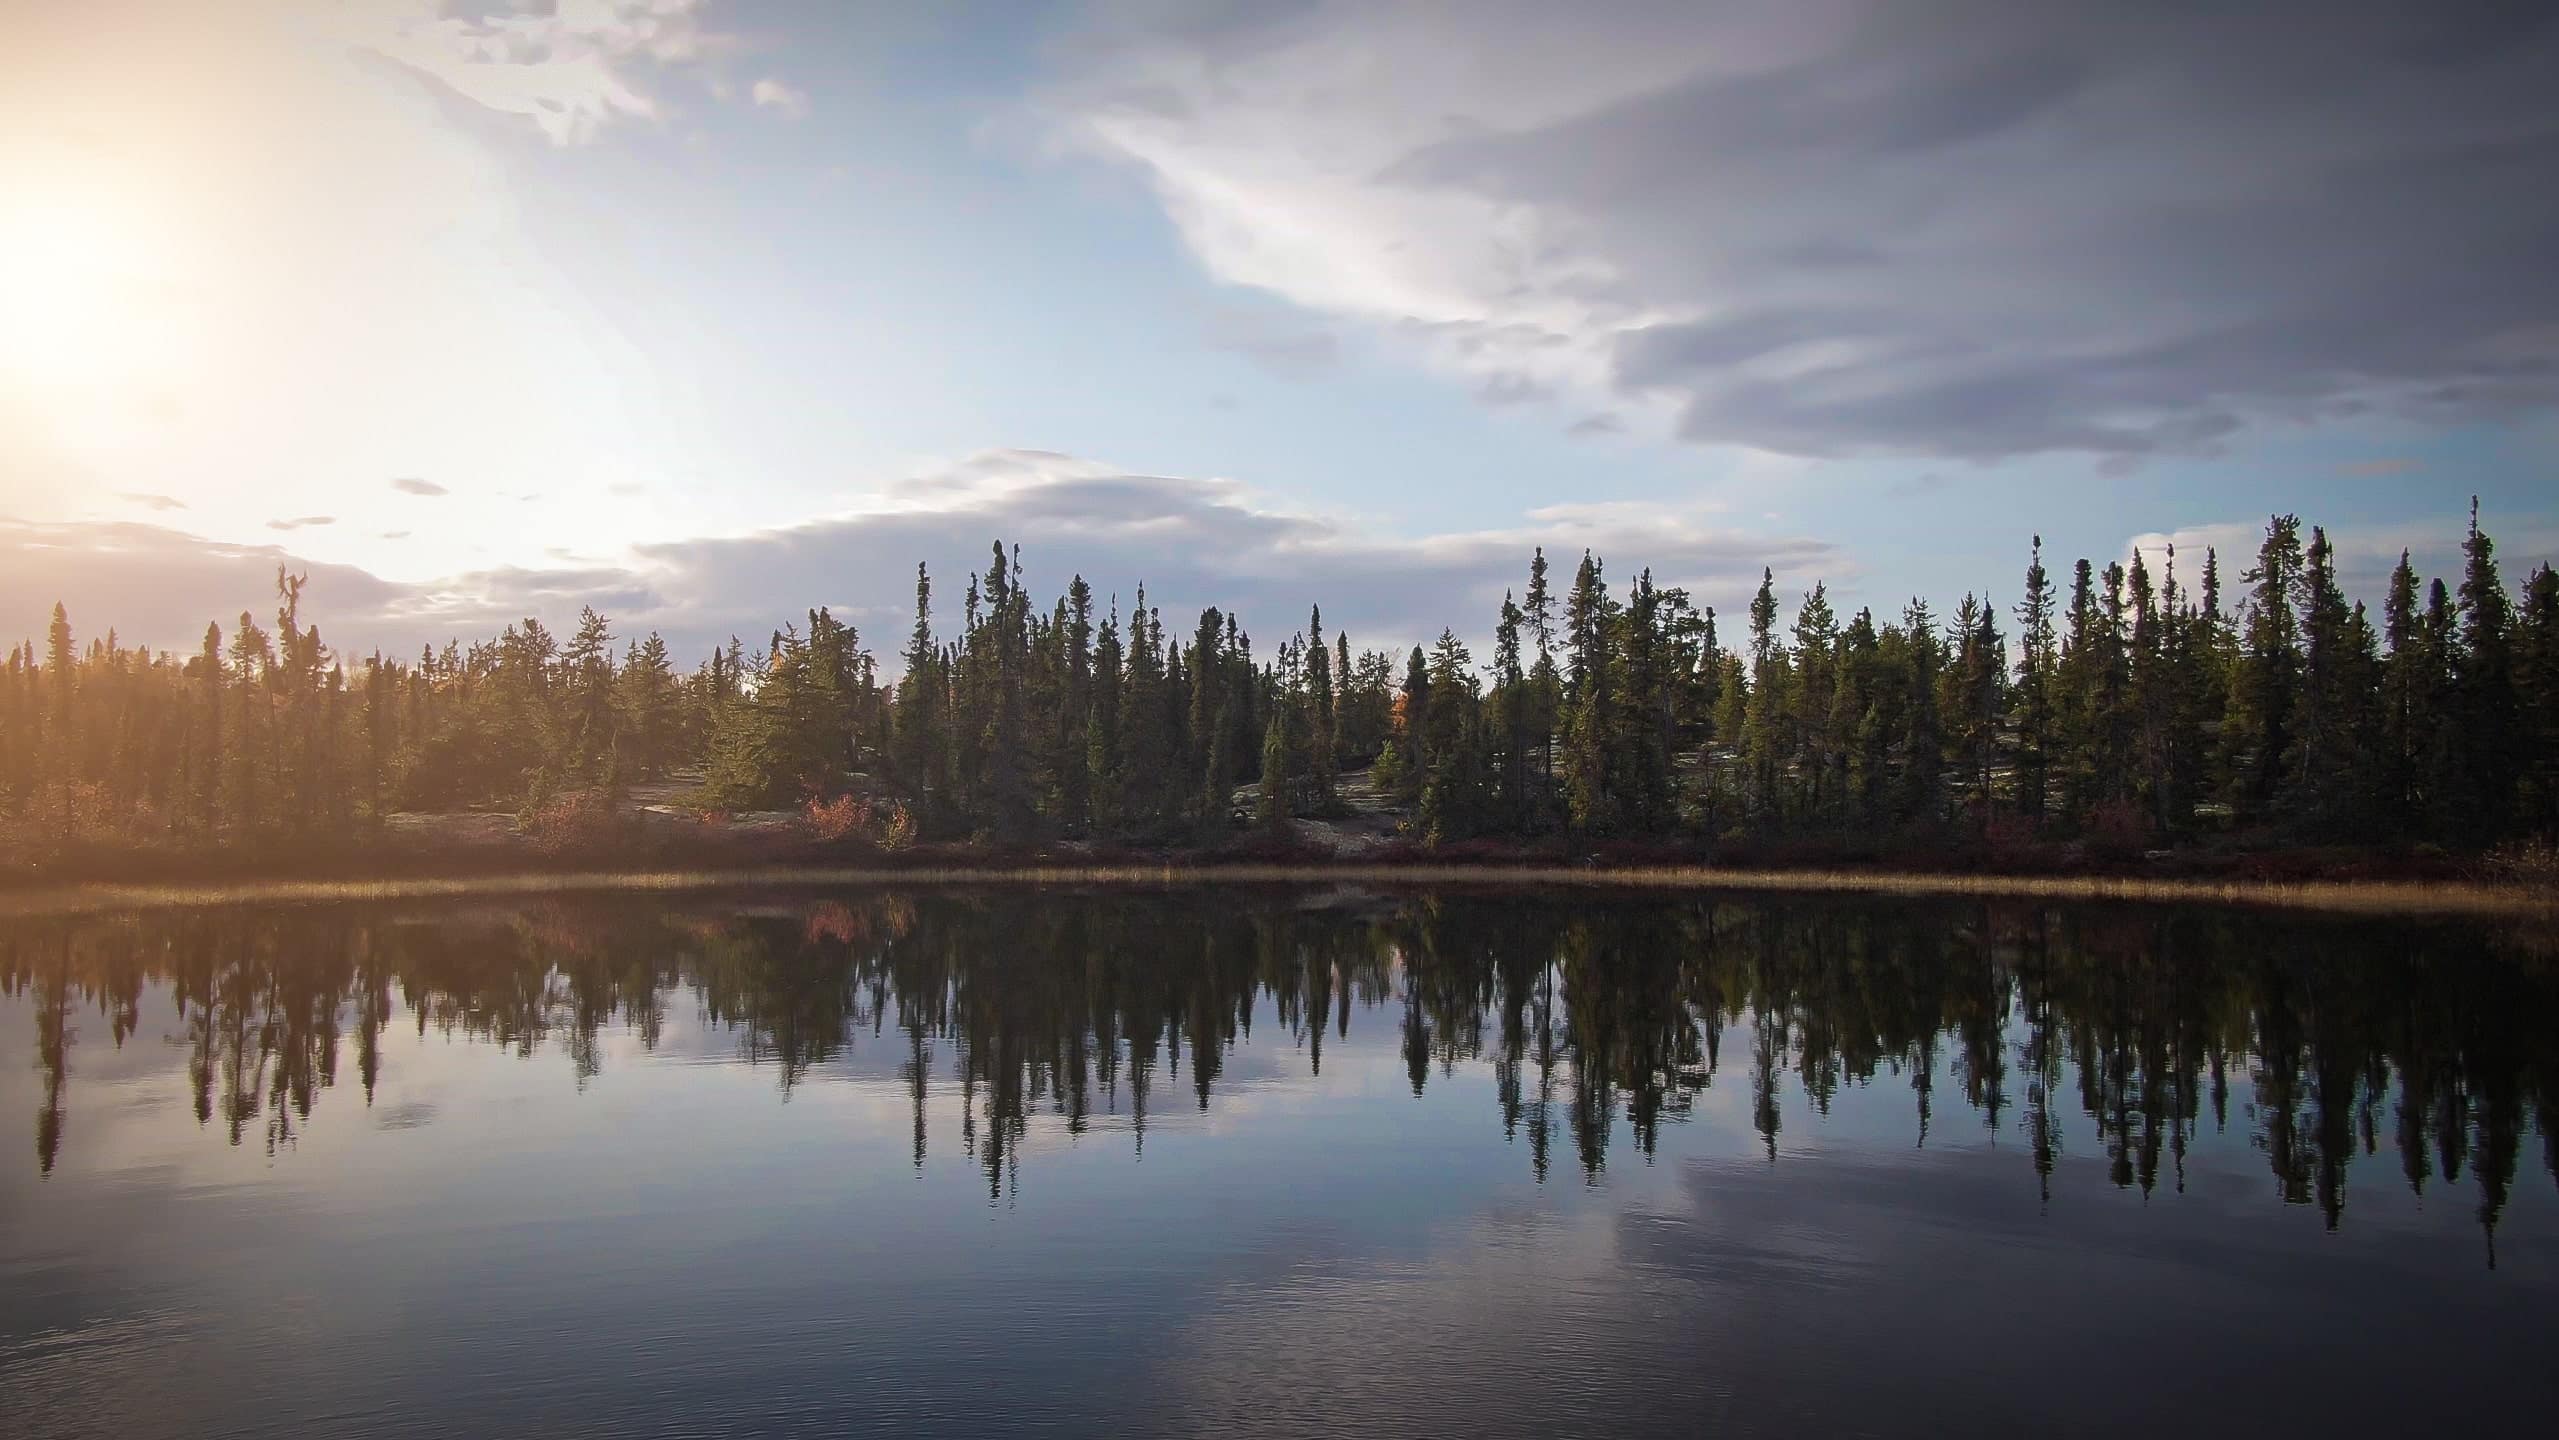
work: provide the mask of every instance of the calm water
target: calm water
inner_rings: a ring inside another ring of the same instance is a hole
[[[786,895],[214,910],[0,927],[0,1429],[14,1435],[938,1433],[2362,1433],[2549,1421],[2559,1320],[2559,965],[2535,936],[2242,913],[1938,903],[1321,893]]]

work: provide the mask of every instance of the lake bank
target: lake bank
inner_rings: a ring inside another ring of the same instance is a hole
[[[1613,892],[1715,891],[2232,905],[2356,914],[2559,919],[2559,901],[2545,887],[2450,879],[2264,879],[1668,865],[1599,866],[1516,863],[1404,863],[1169,859],[1158,862],[933,864],[794,864],[676,869],[538,869],[502,873],[124,881],[94,880],[0,886],[0,917],[248,903],[297,903],[579,893],[702,891],[762,887],[952,888],[957,886],[1186,888],[1209,885],[1264,886],[1346,884],[1397,889],[1413,887]]]

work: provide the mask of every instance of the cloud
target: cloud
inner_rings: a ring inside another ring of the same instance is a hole
[[[379,532],[378,538],[385,540],[399,540],[408,538],[412,532],[405,530]]]
[[[751,103],[757,107],[773,109],[793,118],[805,117],[810,107],[808,94],[776,78],[766,77],[756,80],[751,89]]]
[[[2462,549],[2469,523],[2466,504],[2446,495],[2439,515],[2415,523],[2326,525],[2340,585],[2350,601],[2361,600],[2378,613],[2390,576],[2404,550],[2418,575],[2421,588],[2436,577],[2457,588],[2464,560]],[[2170,532],[2147,532],[2128,539],[2118,558],[2128,564],[2135,549],[2143,553],[2155,578],[2161,572],[2169,545],[2174,545],[2179,582],[2191,592],[2199,589],[2207,549],[2217,550],[2226,610],[2236,610],[2247,588],[2242,576],[2253,566],[2265,533],[2265,519],[2189,525]],[[2482,526],[2496,543],[2501,577],[2513,591],[2536,566],[2559,560],[2559,515],[2483,515]],[[2048,550],[2047,561],[2066,592],[2069,561],[2055,559]],[[2301,537],[2306,548],[2316,516],[2303,515]]]
[[[1598,412],[1585,417],[1569,426],[1566,433],[1573,438],[1595,438],[1623,433],[1627,427],[1623,417],[1607,412]]]
[[[424,479],[415,477],[400,477],[390,481],[391,488],[405,494],[424,497],[442,497],[450,493],[446,487]]]
[[[989,451],[882,488],[851,512],[769,530],[648,545],[617,561],[484,570],[417,584],[388,582],[347,566],[315,566],[309,605],[341,642],[401,650],[452,636],[484,634],[528,614],[564,624],[591,603],[627,635],[658,629],[684,653],[697,653],[733,634],[752,638],[820,604],[855,622],[889,660],[910,624],[914,564],[932,567],[938,629],[953,631],[970,574],[984,571],[993,539],[1020,544],[1027,580],[1045,600],[1079,573],[1126,615],[1141,581],[1170,629],[1184,629],[1207,604],[1235,609],[1263,651],[1301,626],[1313,604],[1358,647],[1413,645],[1447,627],[1487,633],[1503,592],[1523,588],[1532,547],[1541,546],[1564,573],[1585,547],[1607,560],[1610,583],[1621,588],[1641,567],[1728,611],[1743,605],[1764,564],[1790,583],[1853,578],[1849,557],[1815,538],[1757,535],[1724,527],[1699,508],[1631,502],[1547,507],[1504,527],[1404,537],[1372,533],[1341,517],[1278,508],[1235,481],[1146,475],[1049,451]],[[157,645],[192,644],[206,618],[265,603],[276,563],[306,564],[276,547],[227,545],[152,526],[0,525],[0,615],[40,616],[55,598],[77,598],[75,612]]]
[[[273,609],[277,565],[308,575],[328,632],[365,626],[398,600],[403,590],[356,567],[313,562],[276,546],[226,544],[139,522],[37,523],[0,519],[0,625],[34,623],[60,601],[81,634],[102,634],[111,626],[130,641],[167,648],[193,649],[208,621],[218,621],[227,633],[243,609],[264,616]]]
[[[1495,407],[1510,407],[1543,402],[1554,398],[1554,392],[1548,385],[1522,375],[1507,373],[1496,373],[1481,380],[1474,388],[1475,397],[1484,404]]]
[[[169,495],[129,491],[120,493],[120,499],[156,511],[165,511],[187,509],[186,502]]]
[[[651,72],[695,62],[729,47],[730,41],[700,24],[700,0],[495,0],[451,10],[434,0],[377,0],[344,8],[340,15],[350,43],[438,82],[459,97],[498,112],[528,119],[557,145],[581,145],[616,123],[658,118],[661,108],[644,87]]]
[[[306,528],[329,526],[335,524],[335,516],[311,515],[286,519],[272,519],[267,522],[267,528],[281,532],[286,532]]]
[[[1307,323],[1302,317],[1261,307],[1228,306],[1211,311],[1202,320],[1202,337],[1213,347],[1239,355],[1278,378],[1306,381],[1329,373],[1339,366],[1340,348],[1337,337],[1327,329]]]
[[[1199,261],[1217,278],[1366,326],[1494,399],[1531,385],[1655,417],[1691,440],[1821,457],[1878,454],[1981,459],[2066,451],[2116,459],[2212,451],[2250,424],[2383,409],[2439,421],[2513,416],[2559,397],[2559,193],[2559,134],[2544,98],[2559,91],[2559,14],[2547,7],[2284,0],[2242,7],[1754,0],[1710,7],[1613,0],[1562,8],[1526,0],[1400,6],[1309,0],[1286,9],[1114,6],[1040,103],[1062,144],[1136,168]]]

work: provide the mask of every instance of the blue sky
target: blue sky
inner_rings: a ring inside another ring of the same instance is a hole
[[[2363,585],[2405,544],[2444,567],[2476,492],[2513,569],[2557,555],[2559,202],[2520,180],[2559,156],[2551,31],[2413,20],[2393,7],[2272,4],[2182,29],[2093,7],[1810,5],[1248,4],[819,4],[718,0],[284,0],[236,8],[109,0],[0,18],[0,255],[0,601],[30,629],[56,595],[88,626],[174,646],[264,597],[276,561],[314,568],[314,600],[342,644],[399,644],[588,604],[694,647],[829,603],[885,639],[903,631],[914,558],[957,584],[995,535],[1017,540],[1043,589],[1077,569],[1121,595],[1143,578],[1170,613],[1225,602],[1275,636],[1321,601],[1363,641],[1481,632],[1535,544],[1655,571],[1731,608],[1768,563],[1791,594],[1823,579],[1853,604],[2014,594],[2031,532],[2064,558],[2164,542],[2237,544],[2278,509],[2330,525]]]

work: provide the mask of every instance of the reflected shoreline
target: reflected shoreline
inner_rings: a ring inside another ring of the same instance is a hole
[[[1076,1133],[1119,1114],[1139,1147],[1166,1088],[1206,1113],[1259,1015],[1310,1080],[1322,1078],[1327,1041],[1387,1025],[1415,1097],[1466,1068],[1489,1073],[1504,1132],[1542,1184],[1558,1173],[1597,1182],[1627,1141],[1646,1159],[1711,1089],[1740,1085],[1765,1159],[1776,1162],[1790,1106],[1826,1115],[1845,1087],[1906,1086],[1918,1143],[1965,1114],[1991,1136],[2016,1134],[2045,1203],[2061,1156],[2096,1147],[2116,1188],[2182,1189],[2191,1144],[2234,1134],[2262,1153],[2281,1204],[2316,1206],[2332,1230],[2374,1164],[2408,1187],[2465,1183],[2491,1245],[2530,1134],[2559,1180],[2559,975],[2535,944],[2467,923],[2324,920],[2238,909],[1723,894],[1603,898],[1329,889],[1217,895],[1177,886],[1144,903],[1098,888],[680,897],[653,904],[579,895],[472,903],[177,909],[32,921],[0,933],[0,992],[27,1001],[43,1083],[33,1136],[41,1173],[77,1149],[80,1054],[134,1041],[146,1012],[174,1005],[196,1127],[229,1144],[287,1150],[349,1065],[370,1107],[393,1026],[569,1060],[579,1089],[604,1071],[612,1033],[656,1053],[671,1006],[685,1001],[783,1091],[851,1059],[898,1076],[913,1102],[913,1163],[925,1164],[928,1097],[959,1092],[962,1146],[984,1169],[989,1194],[1020,1183],[1021,1142],[1035,1123]]]

